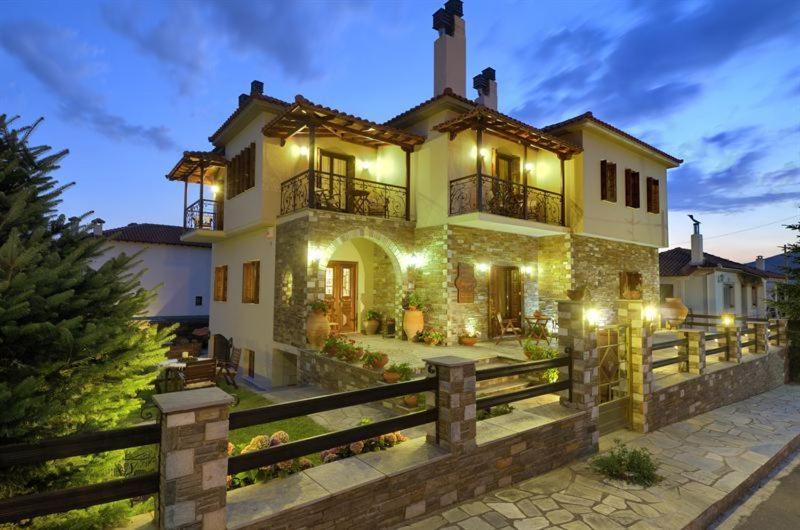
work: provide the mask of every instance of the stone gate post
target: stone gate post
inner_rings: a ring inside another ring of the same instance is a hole
[[[704,374],[706,370],[705,347],[705,332],[701,330],[680,329],[675,331],[678,339],[686,339],[688,344],[677,347],[680,357],[685,357],[688,361],[680,363],[680,371],[691,374],[700,375]]]
[[[454,454],[460,454],[472,450],[476,445],[476,384],[475,361],[455,356],[442,356],[424,360],[430,367],[435,369],[438,377],[438,396],[437,400],[438,414],[435,439],[429,436],[428,441],[436,444]]]

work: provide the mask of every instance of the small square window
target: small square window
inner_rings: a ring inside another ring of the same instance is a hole
[[[196,296],[195,299],[195,306],[202,306],[203,302],[203,300],[202,296]]]

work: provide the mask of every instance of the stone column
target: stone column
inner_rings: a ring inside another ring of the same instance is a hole
[[[226,483],[228,460],[227,452],[229,407],[234,398],[220,389],[214,387],[156,395],[152,399],[161,412],[161,435],[159,467],[158,529],[226,529]]]
[[[685,357],[688,361],[680,363],[679,367],[681,372],[685,372],[696,375],[700,375],[704,374],[706,369],[705,350],[705,331],[700,330],[682,329],[676,331],[678,339],[687,339],[687,346],[678,346],[678,352],[681,357]]]
[[[630,374],[630,388],[632,416],[632,428],[638,432],[648,432],[649,428],[647,419],[649,403],[652,397],[653,385],[652,358],[652,339],[651,324],[644,321],[644,305],[642,300],[618,300],[617,311],[620,324],[627,324],[630,338],[629,368]],[[621,335],[620,344],[625,339]]]
[[[437,396],[438,418],[436,425],[436,434],[434,438],[429,435],[428,442],[435,443],[454,454],[460,454],[472,450],[476,445],[476,386],[475,361],[455,356],[443,356],[424,360],[430,369],[434,369],[438,377],[438,389]]]
[[[769,337],[768,322],[753,322],[753,332],[755,336],[755,353],[767,353],[769,350]]]
[[[741,334],[741,329],[736,327],[727,328],[723,326],[718,326],[717,331],[726,334],[719,340],[720,346],[724,345],[726,349],[719,353],[719,360],[732,362],[741,363],[742,359]]]
[[[595,331],[589,328],[585,320],[583,302],[568,301],[558,301],[558,333],[559,349],[571,356],[572,368],[572,387],[570,396],[560,398],[562,405],[578,410],[588,410],[592,431],[592,442],[596,449],[599,440],[598,421],[599,417],[598,388],[598,360],[597,339]]]

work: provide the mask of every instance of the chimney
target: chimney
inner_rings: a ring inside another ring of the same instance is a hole
[[[239,95],[238,100],[238,105],[240,108],[249,100],[250,96],[247,94],[243,93]]]
[[[439,36],[434,44],[434,97],[442,94],[446,88],[450,88],[455,94],[464,97],[466,85],[466,48],[465,25],[463,18],[463,2],[459,0],[447,0],[442,8],[436,11],[433,16],[433,28],[439,32]]]
[[[491,67],[487,67],[478,75],[473,78],[473,86],[478,92],[477,103],[491,109],[496,110],[498,101],[497,94],[497,87],[495,70]]]
[[[264,86],[263,82],[254,79],[251,83],[250,95],[262,96],[263,94]]]
[[[102,218],[96,218],[91,221],[92,230],[95,237],[99,237],[103,235],[103,226],[105,222]]]
[[[755,261],[755,266],[758,270],[765,271],[765,261],[762,255],[758,255]]]
[[[704,262],[703,239],[700,230],[700,222],[695,219],[692,215],[689,215],[693,222],[693,233],[691,237],[691,258],[690,265],[702,265]]]

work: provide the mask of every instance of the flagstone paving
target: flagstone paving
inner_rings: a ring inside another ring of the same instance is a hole
[[[500,529],[532,530],[548,528],[605,530],[622,528],[643,529],[681,529],[732,491],[800,434],[800,385],[785,385],[777,389],[663,428],[647,435],[624,434],[629,447],[644,447],[651,451],[660,464],[659,473],[664,478],[659,484],[647,489],[607,479],[591,471],[585,459],[551,472],[457,505],[405,527],[409,529],[485,530]],[[601,449],[608,447],[608,437],[601,440]]]

